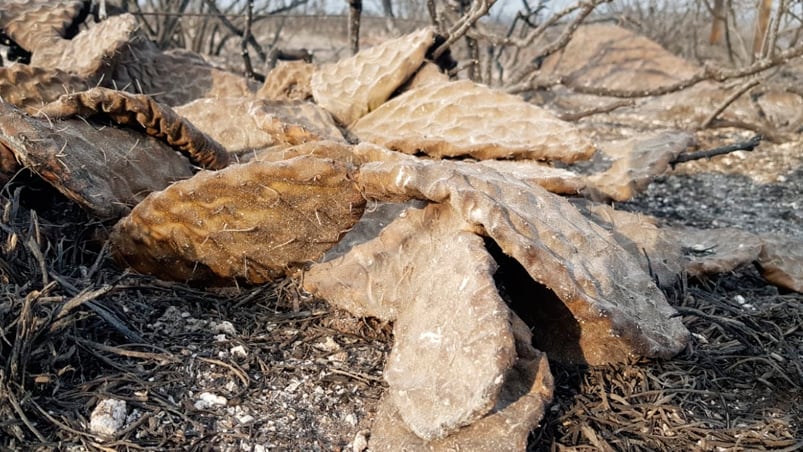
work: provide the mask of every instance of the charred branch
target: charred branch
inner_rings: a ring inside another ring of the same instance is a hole
[[[670,162],[673,167],[679,163],[702,159],[710,158],[715,156],[722,155],[742,150],[747,151],[753,151],[761,142],[763,138],[761,135],[755,135],[749,140],[707,150],[692,152],[678,155],[672,162]]]

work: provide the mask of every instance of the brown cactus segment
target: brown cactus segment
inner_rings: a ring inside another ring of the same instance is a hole
[[[341,141],[334,141],[322,140],[320,141],[314,141],[294,146],[279,146],[261,151],[254,154],[251,159],[261,161],[276,161],[287,160],[301,156],[307,156],[334,160],[351,165],[357,166],[362,163],[358,157],[353,154],[353,146]]]
[[[548,78],[560,77],[574,85],[601,87],[612,89],[634,90],[646,90],[669,85],[688,79],[696,74],[699,68],[662,47],[655,42],[630,30],[611,24],[593,24],[579,27],[573,35],[567,46],[546,59],[539,73]]]
[[[39,50],[48,46],[64,37],[65,32],[79,15],[84,6],[84,2],[79,0],[4,0],[0,17],[0,29],[20,46],[26,50],[35,53]]]
[[[276,137],[282,143],[293,145],[299,145],[307,142],[323,140],[336,141],[345,141],[344,137],[328,112],[313,103],[299,101],[285,102],[255,101],[248,110],[254,118],[256,125]]]
[[[111,127],[101,128],[82,119],[59,120],[52,118],[32,118],[6,103],[0,102],[0,151],[0,158],[5,168],[10,152],[14,153],[14,159],[38,174],[64,194],[103,219],[118,218],[126,214],[130,208],[152,191],[162,189],[177,179],[190,177],[193,173],[189,162],[164,143],[128,129],[120,129]]]
[[[115,70],[114,79],[117,86],[129,86],[129,89],[149,95],[161,103],[173,106],[184,104],[199,98],[212,97],[251,97],[257,87],[240,75],[216,68],[207,63],[201,56],[188,51],[176,49],[162,52],[148,41],[143,42],[138,38],[135,45],[132,44],[129,50],[120,61]]]
[[[763,245],[762,240],[754,234],[734,228],[701,229],[691,228],[666,228],[665,233],[669,240],[680,245],[687,259],[685,270],[690,276],[699,277],[704,275],[729,272],[742,266],[750,264],[758,259]]]
[[[435,63],[425,62],[401,89],[405,91],[419,88],[431,84],[447,83],[450,80],[448,75],[442,72],[440,68]]]
[[[539,347],[556,359],[572,362],[585,362],[593,365],[625,361],[635,356],[654,357],[671,357],[686,345],[688,333],[648,274],[642,270],[637,260],[619,246],[607,232],[581,215],[568,201],[537,186],[529,185],[484,167],[459,162],[411,160],[402,162],[370,163],[361,167],[358,179],[367,196],[374,199],[393,200],[416,198],[448,203],[470,223],[482,228],[499,246],[504,253],[519,262],[533,280],[543,285],[557,297],[571,314],[561,322],[544,321],[536,326],[552,343]],[[527,301],[540,308],[546,302]]]
[[[777,286],[798,292],[803,294],[803,241],[800,236],[792,237],[779,234],[767,234],[759,236],[763,242],[763,246],[757,263],[764,278]]]
[[[93,24],[70,40],[56,39],[41,46],[32,56],[31,65],[49,69],[57,69],[75,74],[101,86],[150,95],[160,102],[170,105],[180,105],[201,97],[235,97],[250,96],[255,90],[244,77],[213,67],[199,55],[183,50],[160,51],[141,31],[135,17],[129,13],[113,16],[97,24]]]
[[[263,85],[256,93],[256,97],[269,100],[286,101],[301,101],[311,99],[312,95],[311,79],[315,68],[313,64],[300,61],[289,61],[285,62],[279,62],[276,67],[269,72]]]
[[[254,162],[233,166],[217,172],[202,172],[189,179],[173,184],[165,190],[149,196],[116,225],[111,238],[116,258],[138,271],[174,280],[219,283],[240,280],[258,284],[281,277],[289,271],[321,257],[360,217],[366,202],[353,182],[348,168],[336,162],[306,157],[280,162]]]
[[[645,189],[655,177],[667,171],[671,162],[682,152],[694,143],[694,138],[690,133],[671,131],[646,138],[642,137],[609,143],[602,147],[602,152],[613,160],[612,165],[607,170],[588,176],[588,184],[592,187],[594,192],[593,196],[602,200],[626,201]]]
[[[0,185],[4,185],[13,178],[16,173],[22,168],[14,153],[10,148],[3,144],[3,140],[0,138]]]
[[[589,158],[595,147],[570,124],[560,120],[550,113],[517,97],[468,81],[429,84],[406,92],[382,105],[356,122],[349,129],[361,139],[409,154],[422,152],[434,157],[455,157],[468,156],[478,159],[511,159],[556,160],[569,163]]]
[[[87,91],[62,96],[56,101],[38,110],[38,117],[55,118],[65,118],[78,115],[83,116],[104,116],[122,126],[132,126],[142,130],[148,135],[160,139],[181,152],[193,161],[206,168],[217,169],[225,167],[228,163],[228,154],[222,146],[202,133],[189,122],[182,118],[171,109],[158,103],[146,96],[133,94],[102,88],[94,88]]]
[[[0,67],[0,97],[6,102],[32,113],[43,105],[56,100],[62,95],[91,88],[90,84],[83,78],[57,69],[49,69],[39,68],[23,64],[13,64],[7,67]]]
[[[639,262],[643,270],[652,276],[659,286],[668,287],[673,285],[684,270],[686,264],[680,243],[675,239],[667,229],[660,228],[657,219],[648,215],[617,210],[607,205],[578,201],[573,204],[585,215],[597,224],[610,232],[615,240]]]
[[[469,451],[482,451],[515,452],[526,450],[529,436],[541,420],[552,397],[554,386],[546,355],[532,348],[531,344],[532,336],[527,325],[511,313],[518,358],[515,364],[506,374],[499,401],[493,411],[486,416],[442,439],[427,442],[416,435],[404,424],[397,409],[386,395],[380,402],[371,431],[370,447],[372,451],[422,450],[441,452],[464,450]]]
[[[279,145],[295,145],[317,140],[336,140],[343,141],[343,136],[328,113],[316,105],[306,102],[279,102],[259,99],[255,100],[238,97],[236,98],[204,98],[176,108],[176,112],[202,131],[225,147],[229,153],[242,155],[242,158],[250,158],[247,154],[255,153]]]
[[[32,56],[31,65],[44,68],[59,69],[85,77],[92,77],[96,80],[103,78],[105,82],[110,82],[113,75],[113,70],[122,55],[128,52],[127,46],[131,45],[138,37],[143,38],[139,32],[139,26],[134,16],[129,14],[113,16],[104,21],[94,25],[78,34],[71,40],[61,39],[53,41],[35,51]]]
[[[439,438],[486,415],[496,403],[506,372],[515,359],[515,346],[509,324],[509,311],[497,291],[493,277],[497,266],[484,247],[483,240],[447,205],[432,204],[423,209],[409,209],[382,231],[376,239],[355,246],[341,258],[312,266],[304,278],[305,287],[313,293],[360,315],[376,315],[381,318],[394,320],[394,343],[384,374],[389,386],[388,396],[410,429],[419,436],[430,440]]]
[[[584,190],[586,186],[585,178],[579,174],[569,170],[553,167],[534,161],[481,160],[476,164],[489,167],[501,173],[507,174],[515,178],[531,184],[536,184],[553,193],[572,195],[576,195]]]
[[[267,131],[263,130],[256,125],[254,117],[248,113],[253,101],[240,97],[234,98],[202,98],[174,108],[176,113],[187,120],[205,134],[222,145],[228,153],[236,155],[240,158],[246,158],[250,154],[279,144],[279,140]]]
[[[315,70],[311,79],[312,92],[316,102],[327,110],[343,125],[349,125],[384,102],[422,65],[427,51],[434,42],[435,33],[433,28],[429,27],[361,51],[355,56],[341,60],[336,63],[322,65]]]

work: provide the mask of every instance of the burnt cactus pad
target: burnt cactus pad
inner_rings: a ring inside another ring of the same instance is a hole
[[[256,284],[280,278],[294,269],[320,258],[360,217],[366,203],[352,179],[349,167],[333,161],[306,157],[277,162],[254,162],[233,166],[217,172],[203,172],[148,197],[114,228],[111,240],[118,260],[140,272],[176,280],[209,283],[230,283],[240,280]]]

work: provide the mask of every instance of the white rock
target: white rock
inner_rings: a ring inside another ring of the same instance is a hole
[[[235,328],[231,322],[227,321],[222,321],[222,322],[215,324],[212,330],[217,333],[222,333],[226,334],[230,336],[234,336],[238,333]]]
[[[313,345],[316,349],[326,352],[333,353],[341,349],[340,345],[330,336],[327,336],[324,342],[320,342]]]
[[[247,424],[254,421],[255,418],[249,414],[243,414],[241,415],[237,415],[236,417],[237,421],[241,424]]]
[[[232,356],[236,358],[240,358],[245,359],[248,355],[247,351],[244,346],[240,345],[238,345],[231,348],[230,351],[231,356]]]
[[[90,416],[90,431],[96,434],[109,437],[114,437],[125,424],[127,413],[127,406],[126,401],[114,399],[102,399],[92,412]]]
[[[367,438],[368,430],[364,430],[357,432],[352,443],[352,452],[362,452],[368,449],[368,442]]]
[[[216,406],[225,406],[228,402],[226,398],[212,393],[204,392],[199,395],[199,399],[195,402],[194,407],[198,410],[202,410],[212,408]]]

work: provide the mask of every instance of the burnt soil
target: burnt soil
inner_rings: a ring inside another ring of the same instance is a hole
[[[382,371],[392,340],[390,325],[333,310],[325,302],[307,299],[290,281],[258,287],[207,290],[128,273],[114,265],[103,240],[110,225],[98,222],[36,179],[21,174],[0,191],[0,450],[350,450],[369,436],[373,412],[384,386]],[[752,266],[702,280],[683,279],[666,294],[693,335],[689,348],[671,360],[635,362],[598,368],[571,368],[551,363],[556,380],[555,397],[542,424],[531,436],[531,450],[797,450],[803,447],[803,295],[769,286]],[[702,164],[691,170],[681,168],[657,179],[643,195],[618,207],[652,214],[669,223],[702,227],[733,226],[756,232],[781,232],[800,237],[803,175],[799,166],[771,184]],[[126,401],[128,419],[116,438],[105,439],[89,433],[89,416],[98,402],[106,397]]]

